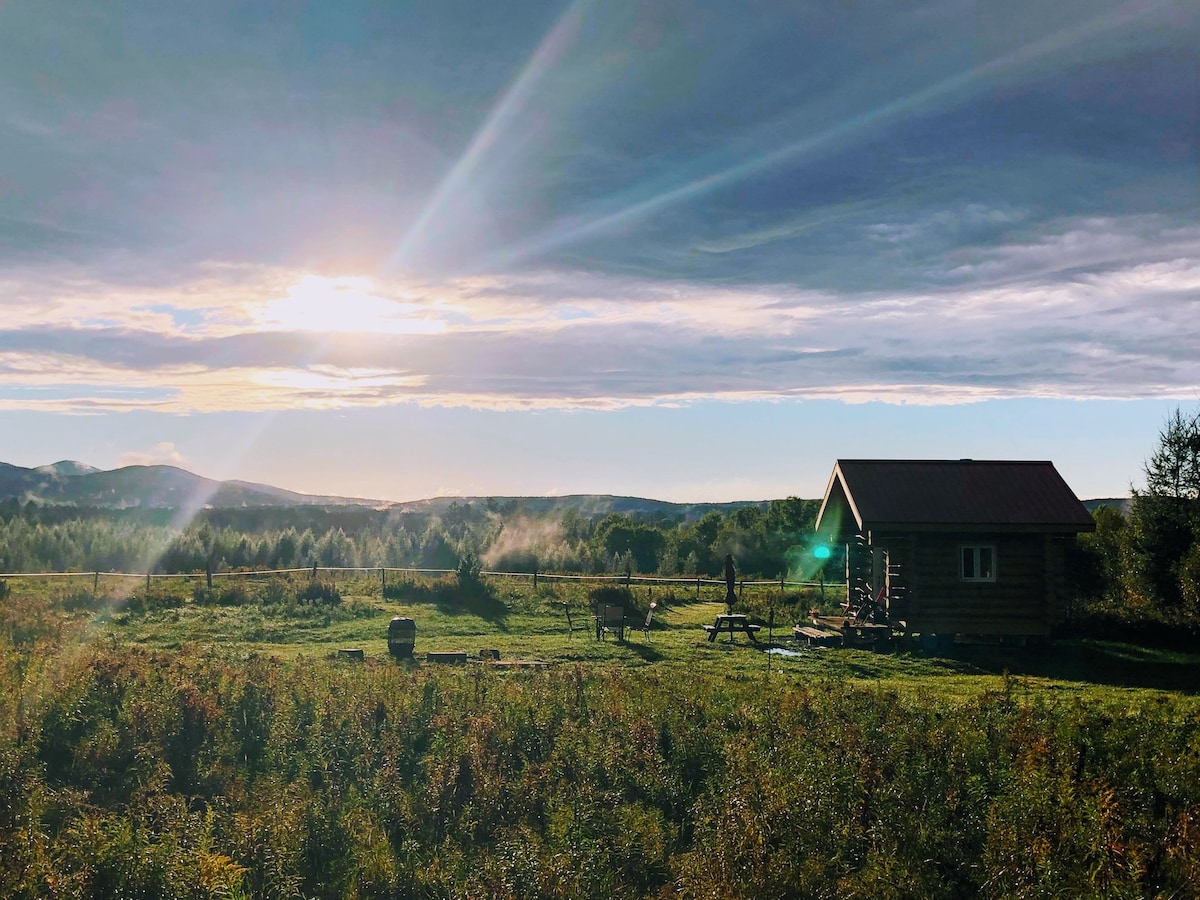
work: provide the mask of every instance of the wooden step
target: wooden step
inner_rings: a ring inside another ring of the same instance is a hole
[[[809,646],[840,646],[842,642],[841,634],[808,626],[796,625],[793,630],[794,640],[806,642]]]

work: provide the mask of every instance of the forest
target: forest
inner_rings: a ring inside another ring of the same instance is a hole
[[[693,521],[615,513],[589,519],[573,508],[556,517],[524,510],[519,501],[452,504],[442,513],[401,513],[352,507],[204,509],[183,525],[173,525],[168,512],[41,506],[13,501],[0,504],[0,572],[78,571],[185,572],[321,567],[412,567],[454,569],[467,554],[498,571],[587,573],[632,572],[646,574],[719,575],[727,552],[736,555],[741,572],[773,579],[787,573],[808,542],[820,501],[789,498],[764,504],[750,504],[725,513],[713,510]]]

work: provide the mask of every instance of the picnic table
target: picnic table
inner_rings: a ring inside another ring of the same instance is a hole
[[[715,624],[703,626],[707,632],[709,641],[714,642],[718,634],[722,632],[728,633],[730,642],[734,641],[734,632],[741,631],[748,635],[753,642],[758,643],[757,634],[762,626],[749,623],[746,615],[736,614],[721,614],[716,616]]]

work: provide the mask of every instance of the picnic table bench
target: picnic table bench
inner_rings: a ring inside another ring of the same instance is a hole
[[[762,626],[748,623],[747,616],[735,614],[717,615],[714,625],[703,626],[708,634],[708,640],[713,643],[720,632],[728,632],[730,643],[734,638],[734,632],[741,631],[748,635],[753,642],[758,643],[757,634]]]

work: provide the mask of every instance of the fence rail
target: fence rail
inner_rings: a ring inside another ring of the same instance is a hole
[[[411,567],[379,567],[307,566],[309,567],[180,573],[83,571],[77,572],[24,572],[0,573],[0,579],[75,578],[91,578],[96,585],[100,577],[138,579],[148,581],[162,579],[209,579],[244,577],[308,573],[315,575],[322,572],[333,573],[379,574],[381,582],[385,584],[388,573],[431,575],[447,575],[456,573],[455,569]],[[656,576],[627,573],[605,574],[590,574],[531,572],[508,572],[484,570],[479,573],[483,577],[532,579],[535,586],[541,581],[570,581],[619,582],[630,586],[634,584],[671,584],[693,586],[698,590],[703,586],[725,586],[725,580],[695,576]],[[783,578],[771,580],[737,580],[738,588],[755,586],[802,587],[834,586],[842,582],[799,581]]]

